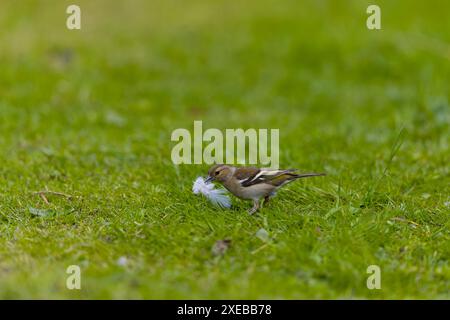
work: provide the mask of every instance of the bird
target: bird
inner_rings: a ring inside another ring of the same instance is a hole
[[[264,206],[268,203],[269,199],[275,195],[276,191],[287,184],[300,178],[320,176],[327,175],[324,173],[296,173],[297,169],[279,169],[248,167],[238,167],[222,164],[215,164],[208,171],[208,176],[205,182],[208,183],[215,181],[220,183],[235,196],[241,199],[253,201],[253,207],[248,211],[251,215],[260,209],[261,199],[264,198]]]

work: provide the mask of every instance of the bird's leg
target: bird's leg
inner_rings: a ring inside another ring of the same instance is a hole
[[[269,196],[271,195],[268,195],[264,197],[264,208],[269,201],[271,197]]]
[[[254,206],[248,211],[250,215],[251,215],[257,211],[260,207],[260,205],[259,200],[254,200]]]

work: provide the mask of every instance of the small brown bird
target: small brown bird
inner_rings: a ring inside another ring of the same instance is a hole
[[[263,197],[265,205],[271,197],[275,195],[276,191],[283,186],[299,178],[318,176],[323,176],[325,173],[312,173],[296,174],[294,169],[281,170],[251,167],[235,167],[222,164],[218,164],[211,167],[208,172],[208,177],[204,182],[217,181],[220,183],[234,195],[245,200],[253,200],[254,206],[248,211],[251,215],[260,208],[260,201]]]

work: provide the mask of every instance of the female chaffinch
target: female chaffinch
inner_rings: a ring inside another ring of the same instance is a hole
[[[326,175],[323,173],[310,173],[298,174],[294,173],[296,169],[279,170],[273,169],[250,167],[236,167],[222,164],[218,164],[211,167],[208,172],[208,177],[204,182],[216,181],[220,183],[236,197],[246,200],[253,200],[253,207],[248,211],[251,215],[260,208],[260,201],[263,197],[265,205],[279,188],[297,179],[306,177],[321,176]]]

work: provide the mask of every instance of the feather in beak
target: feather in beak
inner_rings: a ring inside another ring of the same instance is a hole
[[[223,189],[215,189],[214,184],[206,184],[203,177],[198,177],[195,181],[193,185],[193,189],[194,194],[201,194],[208,198],[214,205],[225,208],[231,208],[231,202],[230,198],[226,195],[226,191]]]

